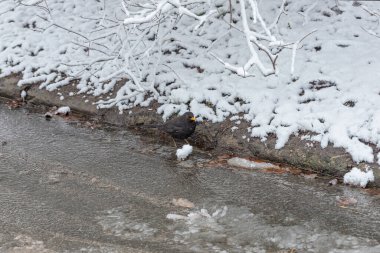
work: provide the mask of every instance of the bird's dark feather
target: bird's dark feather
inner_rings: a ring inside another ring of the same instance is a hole
[[[159,129],[164,132],[168,133],[170,135],[174,138],[179,139],[185,139],[189,137],[194,133],[196,126],[196,122],[189,119],[193,117],[193,114],[190,112],[188,112],[183,115],[179,117],[175,118],[172,119],[163,124],[159,125],[144,125],[140,127],[145,128],[155,128]]]

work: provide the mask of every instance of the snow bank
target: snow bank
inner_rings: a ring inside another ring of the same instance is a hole
[[[353,168],[352,168],[350,172],[346,173],[344,176],[344,183],[347,184],[355,186],[359,186],[363,188],[365,188],[368,183],[374,181],[374,175],[372,170],[368,170],[365,172],[355,167]]]
[[[128,16],[119,1],[107,1],[105,10],[102,1],[51,0],[47,13],[45,1],[31,0],[27,2],[38,6],[33,7],[21,5],[16,0],[0,1],[0,78],[19,72],[23,80],[19,82],[20,86],[39,82],[39,88],[55,92],[63,86],[72,85],[76,93],[95,97],[100,108],[116,107],[121,111],[137,106],[149,106],[154,100],[162,105],[156,110],[166,119],[172,115],[189,111],[212,122],[220,122],[234,115],[241,114],[248,123],[248,139],[255,137],[264,141],[272,134],[277,136],[276,148],[281,149],[293,134],[303,131],[311,132],[310,139],[319,142],[322,148],[331,145],[344,148],[352,157],[355,162],[380,162],[380,156],[376,156],[371,145],[380,146],[380,101],[379,97],[380,63],[380,51],[378,18],[366,10],[379,10],[379,1],[367,1],[358,7],[347,1],[338,1],[324,0],[316,1],[309,0],[287,1],[286,12],[291,15],[281,15],[280,19],[267,27],[279,41],[295,42],[308,32],[319,29],[300,43],[294,62],[294,72],[291,73],[292,50],[284,47],[276,61],[279,71],[278,75],[265,77],[254,67],[250,70],[255,76],[243,78],[230,71],[212,55],[216,56],[231,66],[243,66],[251,56],[243,32],[243,24],[238,17],[233,25],[238,29],[230,29],[230,24],[219,15],[210,15],[200,30],[194,31],[195,19],[181,14],[174,30],[172,19],[152,15],[153,21],[160,20],[160,30],[153,25],[149,33],[138,33],[136,27],[126,28],[122,21]],[[266,22],[275,22],[282,1],[258,1],[261,15]],[[228,1],[206,1],[218,5],[219,13],[229,13]],[[133,3],[126,1],[128,8],[135,12]],[[248,20],[254,19],[252,11],[247,11]],[[256,32],[265,36],[260,29]],[[131,37],[134,43],[128,44]],[[168,4],[165,8],[174,7]],[[161,47],[157,51],[154,46]],[[200,8],[197,13],[204,11]]]
[[[275,165],[270,163],[260,162],[251,161],[246,159],[235,157],[233,158],[232,158],[227,161],[228,165],[232,166],[245,168],[250,169],[260,169],[275,168],[279,168],[279,167]]]
[[[182,148],[178,149],[177,148],[176,155],[178,160],[183,160],[187,158],[192,152],[193,151],[193,147],[191,145],[185,144]]]

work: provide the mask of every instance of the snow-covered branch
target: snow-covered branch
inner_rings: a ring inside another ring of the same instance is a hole
[[[174,8],[178,9],[179,16],[186,15],[195,19],[199,21],[199,24],[195,26],[195,30],[202,26],[209,17],[217,12],[216,9],[210,10],[204,15],[198,15],[193,12],[182,4],[181,4],[180,0],[161,0],[157,5],[156,9],[155,9],[148,14],[144,14],[147,12],[145,10],[133,16],[132,15],[123,20],[125,25],[132,24],[140,24],[147,23],[154,20],[156,18],[161,15],[163,15],[168,12]],[[200,3],[205,1],[187,1],[186,5],[193,3]]]
[[[117,106],[121,108],[152,98],[159,100],[162,94],[180,86],[189,86],[189,81],[183,76],[183,72],[191,71],[200,76],[204,71],[216,71],[211,69],[226,69],[244,78],[260,75],[267,76],[278,73],[278,63],[283,49],[293,49],[292,57],[289,61],[292,75],[294,71],[296,52],[304,38],[291,42],[284,42],[277,26],[283,25],[280,19],[287,10],[287,0],[278,0],[277,10],[273,11],[272,19],[268,18],[272,12],[267,12],[263,6],[263,1],[251,0],[230,1],[202,0],[150,0],[138,1],[122,0],[114,1],[100,0],[98,6],[98,16],[85,13],[76,18],[90,24],[80,29],[55,16],[54,10],[50,13],[46,0],[22,1],[34,5],[29,7],[40,11],[36,14],[39,24],[36,28],[47,34],[54,29],[65,35],[61,38],[69,38],[68,45],[57,50],[63,55],[68,51],[79,55],[74,58],[64,57],[57,65],[58,71],[70,69],[67,73],[48,76],[52,70],[40,71],[45,74],[41,79],[41,88],[54,89],[74,80],[78,83],[79,93],[86,93],[99,96],[112,91],[114,98],[109,97],[105,100],[99,101],[99,107]],[[30,70],[25,77],[32,82],[38,79],[33,79],[37,73]],[[13,58],[9,58],[9,63],[13,64]],[[46,7],[41,11],[39,10],[41,6]],[[210,66],[214,61],[217,66]],[[55,85],[48,85],[49,80]],[[23,65],[16,68],[22,69]]]
[[[254,47],[253,46],[252,41],[262,50],[269,54],[270,58],[274,60],[275,58],[269,51],[269,50],[258,42],[256,37],[252,34],[248,24],[246,12],[245,0],[240,1],[241,13],[243,29],[251,55],[251,56],[247,63],[243,66],[244,73],[248,71],[253,65],[256,65],[264,76],[270,75],[275,73],[275,68],[270,69],[265,67],[259,57]],[[255,9],[258,18],[267,35],[271,40],[275,40],[275,39],[267,28],[259,12]],[[254,0],[250,2],[255,2]]]
[[[314,31],[293,43],[287,43],[281,40],[278,40],[273,34],[272,29],[276,26],[279,21],[281,14],[285,13],[285,8],[286,0],[283,0],[278,14],[272,24],[268,26],[262,17],[259,10],[257,0],[241,0],[240,4],[241,22],[243,29],[231,24],[231,26],[244,34],[248,48],[251,56],[243,66],[234,66],[226,62],[214,54],[210,54],[228,69],[243,77],[252,76],[255,74],[249,72],[248,70],[255,66],[259,69],[263,76],[268,76],[277,73],[276,62],[282,49],[285,48],[290,48],[293,50],[291,70],[293,75],[294,69],[294,64],[295,54],[299,44],[303,40]],[[265,53],[272,66],[266,67],[263,61],[259,56],[256,49]],[[248,1],[250,9],[252,12],[252,24],[249,23],[247,12],[246,1]],[[277,53],[273,53],[271,49],[278,48]],[[261,27],[262,32],[258,32]],[[256,25],[254,29],[250,28]]]

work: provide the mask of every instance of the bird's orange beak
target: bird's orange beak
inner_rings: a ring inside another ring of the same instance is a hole
[[[189,119],[193,122],[197,121],[196,120],[195,116],[194,116]]]

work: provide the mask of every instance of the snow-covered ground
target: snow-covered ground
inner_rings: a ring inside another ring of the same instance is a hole
[[[124,25],[124,20],[132,16],[143,1],[127,1],[123,8],[120,0],[97,0],[77,1],[73,0],[23,1],[4,0],[0,2],[0,77],[21,72],[23,78],[18,85],[37,83],[41,89],[58,92],[62,86],[73,85],[79,93],[97,96],[99,107],[118,107],[121,111],[136,106],[147,106],[157,100],[161,105],[158,110],[166,120],[172,114],[190,110],[197,116],[217,123],[240,112],[243,118],[233,117],[237,121],[244,119],[251,123],[247,135],[265,140],[271,132],[277,135],[276,149],[283,147],[291,135],[303,130],[314,133],[309,139],[320,143],[325,148],[329,143],[346,149],[355,161],[378,162],[380,157],[369,144],[380,145],[380,31],[379,27],[380,1],[363,1],[361,5],[348,1],[323,0],[319,1],[308,0],[286,1],[285,8],[286,14],[281,15],[278,24],[270,25],[277,18],[283,0],[258,1],[258,8],[271,33],[281,41],[293,43],[316,30],[300,42],[296,51],[293,75],[291,71],[292,48],[283,48],[276,62],[277,74],[264,77],[255,65],[248,71],[255,76],[243,77],[226,68],[244,65],[251,57],[240,16],[239,5],[233,1],[233,29],[229,25],[230,16],[221,14],[228,11],[228,1],[217,0],[203,1],[171,1],[172,14],[178,12],[174,6],[180,2],[200,15],[203,10],[189,2],[210,3],[211,8],[207,21],[198,29],[194,28],[200,22],[187,15],[185,9],[180,9],[184,15],[180,18],[175,15],[160,16],[161,11],[152,16],[152,22],[144,25]],[[246,1],[249,29],[263,35],[263,29],[253,23],[254,16],[248,6],[251,1]],[[265,68],[271,68],[271,62],[262,50],[258,54]],[[147,17],[153,10],[147,9]],[[131,11],[130,16],[126,15],[126,10]]]

